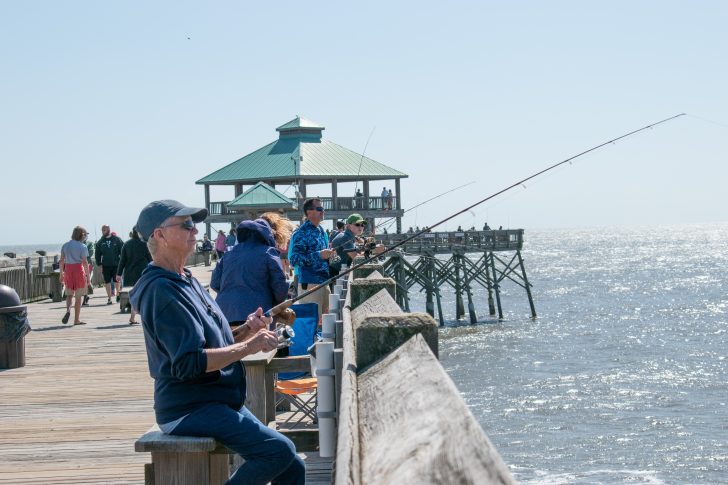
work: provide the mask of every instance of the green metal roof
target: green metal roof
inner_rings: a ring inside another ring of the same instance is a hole
[[[290,135],[291,130],[305,129],[314,130],[323,128],[310,121],[299,117],[277,128],[281,133],[279,139],[261,148],[198,180],[196,184],[217,184],[250,183],[265,180],[292,180],[299,177],[328,179],[335,178],[342,180],[404,178],[408,175],[332,142],[304,133]],[[303,126],[304,123],[312,126]]]
[[[296,118],[276,128],[276,131],[281,131],[294,130],[302,128],[321,130],[324,130],[325,128],[317,123],[299,116],[296,116]]]
[[[260,182],[255,185],[227,204],[228,208],[238,209],[245,208],[295,208],[294,202],[289,198],[282,194],[266,183]]]

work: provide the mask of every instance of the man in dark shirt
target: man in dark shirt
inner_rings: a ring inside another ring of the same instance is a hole
[[[112,284],[115,284],[116,288],[117,302],[120,298],[121,282],[115,282],[116,278],[116,272],[120,259],[123,242],[119,237],[112,233],[108,225],[102,225],[102,238],[97,241],[95,248],[95,261],[97,266],[101,266],[108,299],[107,304],[112,304],[111,298],[114,293],[112,289]]]
[[[334,238],[331,245],[336,251],[340,259],[338,263],[332,265],[338,275],[342,265],[351,266],[354,258],[359,255],[364,254],[357,243],[356,238],[361,237],[368,222],[359,214],[355,213],[349,216],[346,220],[346,229]],[[371,253],[378,254],[385,250],[384,246],[378,245]]]

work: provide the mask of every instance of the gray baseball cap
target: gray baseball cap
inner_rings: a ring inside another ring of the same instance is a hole
[[[150,203],[140,212],[136,226],[139,234],[143,241],[147,241],[155,229],[159,227],[168,218],[174,216],[190,216],[195,224],[204,221],[208,214],[208,210],[203,208],[198,208],[188,207],[177,201],[173,200],[158,200]]]

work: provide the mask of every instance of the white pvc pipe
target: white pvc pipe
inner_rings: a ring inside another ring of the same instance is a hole
[[[318,342],[316,345],[316,358],[318,386],[318,406],[317,410],[318,414],[319,436],[319,455],[322,457],[334,457],[336,453],[336,427],[334,415],[335,411],[335,382],[334,359],[333,355],[334,351],[334,342]]]
[[[334,313],[338,312],[339,304],[339,299],[340,299],[339,295],[335,294],[330,294],[328,295],[329,299],[329,304],[328,309],[329,307],[329,312]]]
[[[324,342],[333,342],[335,339],[335,332],[337,315],[334,313],[327,313],[322,316],[322,337]]]

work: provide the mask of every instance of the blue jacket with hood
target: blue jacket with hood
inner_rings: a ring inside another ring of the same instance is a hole
[[[205,349],[225,347],[235,342],[227,320],[217,304],[187,269],[184,276],[151,264],[146,269],[130,293],[131,304],[138,309],[142,319],[150,374],[154,379],[154,405],[157,423],[162,424],[174,421],[208,403],[223,403],[236,410],[242,408],[246,393],[245,371],[241,362],[235,362],[218,371],[206,373],[207,359]]]
[[[261,219],[253,221],[243,221],[238,226],[238,244],[219,261],[213,272],[210,285],[217,293],[216,300],[229,322],[243,321],[260,306],[266,311],[287,298],[289,286],[280,261],[280,254],[276,246],[271,229],[267,222]]]

